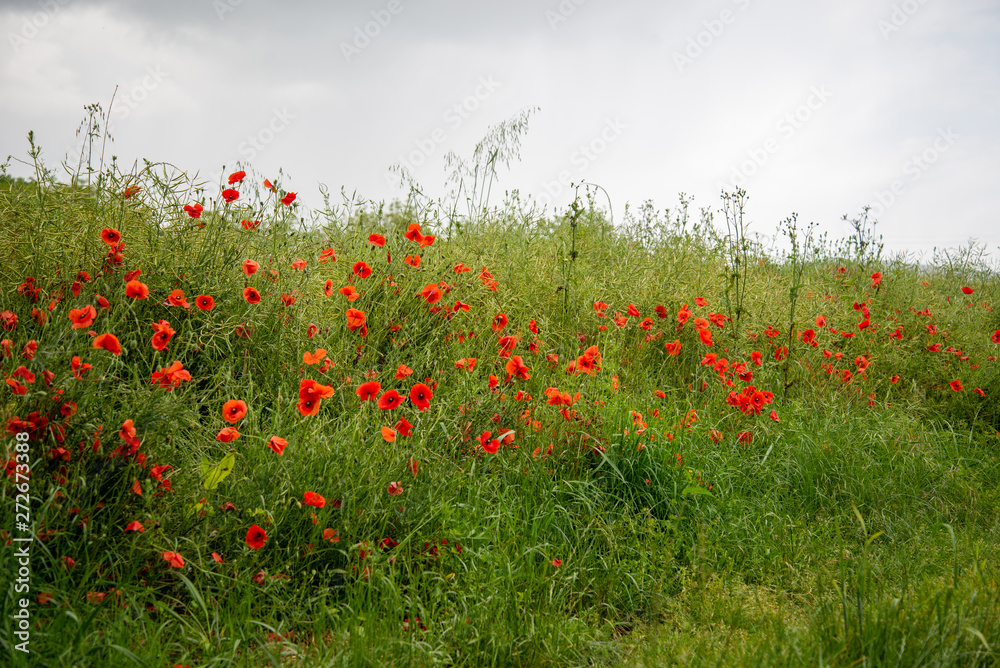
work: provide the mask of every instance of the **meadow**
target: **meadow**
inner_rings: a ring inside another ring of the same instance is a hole
[[[581,189],[569,210],[544,214],[510,193],[498,205],[459,208],[417,196],[386,205],[337,194],[300,195],[279,175],[266,179],[238,171],[200,189],[178,168],[149,162],[124,172],[116,164],[69,184],[58,182],[32,148],[37,178],[0,180],[0,359],[4,452],[1,663],[11,666],[406,666],[668,665],[995,666],[1000,658],[1000,366],[1000,279],[974,243],[921,263],[884,253],[873,220],[853,219],[851,237],[831,240],[791,217],[778,225],[782,246],[762,246],[749,222],[746,192],[723,193],[722,209],[694,211],[688,198],[661,212],[648,204],[613,218],[596,191]],[[306,199],[316,215],[306,222],[299,209]]]

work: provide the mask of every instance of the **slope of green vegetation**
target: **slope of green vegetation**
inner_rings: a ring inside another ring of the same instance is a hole
[[[883,255],[868,221],[855,221],[855,236],[835,244],[788,219],[780,227],[790,251],[767,250],[747,237],[742,191],[724,196],[725,234],[707,210],[693,221],[685,198],[673,212],[642,207],[616,226],[592,198],[579,200],[565,214],[540,218],[512,197],[502,206],[461,216],[416,197],[388,208],[354,201],[318,206],[315,224],[305,225],[287,185],[234,174],[230,183],[201,192],[167,166],[149,164],[129,175],[107,170],[89,188],[57,185],[40,168],[38,181],[0,183],[0,409],[4,423],[3,537],[2,662],[9,666],[646,665],[996,666],[1000,650],[1000,462],[1000,315],[997,271],[978,264],[975,246],[924,267]]]

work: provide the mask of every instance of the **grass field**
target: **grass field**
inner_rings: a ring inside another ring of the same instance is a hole
[[[2,664],[12,666],[657,665],[994,666],[1000,657],[1000,366],[1000,279],[972,245],[920,265],[883,253],[871,223],[860,219],[848,240],[820,238],[792,218],[780,225],[784,251],[761,247],[744,222],[745,194],[729,193],[720,212],[638,208],[613,224],[599,200],[582,196],[563,214],[540,217],[514,197],[465,215],[415,196],[394,205],[310,200],[318,219],[306,226],[290,184],[240,175],[196,191],[185,176],[164,165],[100,172],[89,186],[58,185],[38,162],[35,181],[0,181],[0,345],[4,423]]]

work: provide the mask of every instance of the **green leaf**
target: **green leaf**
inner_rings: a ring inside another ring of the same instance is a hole
[[[235,463],[235,452],[230,452],[222,461],[213,466],[206,460],[202,460],[202,469],[204,477],[204,487],[208,490],[214,490],[218,484],[232,473]]]
[[[885,533],[885,531],[879,531],[868,538],[865,544],[865,547],[868,548],[872,542]]]
[[[709,491],[703,487],[695,485],[685,487],[682,491],[682,495],[704,495],[713,496],[710,491]]]

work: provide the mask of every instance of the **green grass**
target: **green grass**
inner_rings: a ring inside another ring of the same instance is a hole
[[[0,296],[5,317],[0,406],[6,426],[2,537],[30,537],[30,656],[17,650],[15,578],[0,597],[2,663],[13,666],[656,665],[992,666],[1000,655],[1000,491],[1000,402],[998,280],[995,270],[953,260],[925,266],[850,250],[858,243],[820,243],[802,257],[801,285],[792,286],[793,262],[748,242],[738,323],[726,240],[703,218],[643,208],[615,227],[592,200],[560,216],[538,217],[512,199],[470,220],[427,202],[325,208],[309,226],[279,200],[290,184],[238,183],[239,200],[226,204],[214,187],[201,195],[168,167],[149,165],[129,175],[110,168],[92,189],[56,185],[40,166],[38,182],[0,181]],[[426,411],[409,402],[386,412],[354,392],[367,379],[406,395],[420,381],[434,391]],[[28,430],[30,532],[16,530],[16,434]],[[750,385],[773,394],[758,415],[732,407],[730,393]],[[303,378],[333,388],[314,416],[297,409]],[[220,443],[224,403],[245,401],[237,441]],[[177,360],[192,376],[169,391],[151,382],[151,375]],[[511,335],[531,378],[507,377],[503,335]],[[729,316],[706,346],[694,324],[711,314]],[[566,369],[595,345],[601,366],[591,375]],[[122,233],[121,265],[109,263],[104,228]],[[163,319],[176,331],[163,351],[154,350],[152,325]],[[149,299],[127,297],[124,276],[138,269]],[[98,314],[91,325],[73,330],[69,311],[90,305]],[[94,349],[92,333],[116,335],[123,352]],[[413,222],[438,239],[423,247],[403,236]],[[347,308],[365,311],[368,332],[347,329]],[[18,573],[14,542],[0,556],[1,572]],[[246,531],[255,523],[268,534],[263,548],[250,548]],[[411,436],[382,437],[402,417],[414,425]],[[118,431],[131,419],[140,445],[132,452]],[[478,437],[515,435],[489,454]],[[181,289],[191,308],[163,304],[174,289]],[[431,283],[445,292],[433,305],[419,295]],[[307,365],[302,355],[321,348],[329,362]],[[352,275],[352,264],[364,260],[373,270],[367,279]],[[78,379],[70,366],[75,355],[92,366]],[[303,504],[307,490],[326,497],[323,508]],[[267,446],[272,435],[289,441],[281,456]],[[570,397],[571,406],[551,403],[549,387]],[[206,205],[198,220],[182,210],[196,200]],[[215,298],[212,311],[194,306],[198,294]],[[349,284],[362,295],[351,303],[337,290]],[[259,305],[243,299],[246,285],[261,292]],[[245,258],[261,265],[251,277],[240,269]],[[180,553],[184,567],[170,566],[164,552]],[[472,371],[456,368],[457,359],[478,359]],[[490,327],[499,312],[509,318],[501,332]],[[693,313],[682,327],[677,316],[685,304]],[[385,235],[385,248],[368,243],[374,233]],[[797,334],[814,329],[816,347]]]

